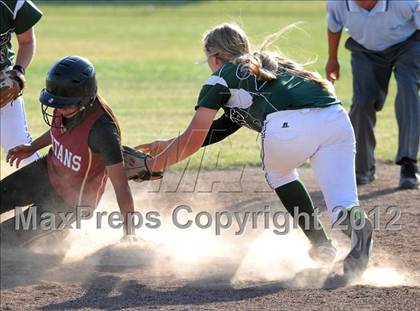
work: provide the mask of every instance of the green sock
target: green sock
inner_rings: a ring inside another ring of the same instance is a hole
[[[292,182],[275,189],[276,193],[288,212],[294,217],[296,217],[295,212],[295,207],[297,207],[298,215],[302,215],[306,214],[309,215],[309,229],[305,229],[305,219],[306,217],[300,216],[298,220],[299,226],[310,241],[314,245],[325,243],[329,241],[324,229],[316,216],[315,217],[313,203],[303,183],[298,180]]]
[[[338,216],[338,220],[342,220],[342,222],[337,224],[343,227],[342,232],[351,239],[352,227],[352,220],[354,225],[359,226],[360,226],[362,219],[366,219],[367,217],[363,209],[359,206],[349,206],[351,207],[346,207],[340,212]],[[343,213],[347,216],[343,218]]]

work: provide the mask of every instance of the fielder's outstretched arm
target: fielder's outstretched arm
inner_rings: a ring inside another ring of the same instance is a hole
[[[168,147],[154,158],[147,159],[147,165],[150,170],[154,172],[158,171],[162,171],[166,168],[183,160],[190,156],[200,149],[207,136],[209,130],[216,115],[217,110],[201,107],[199,107],[187,129],[179,136],[170,140],[171,142]]]
[[[218,119],[214,120],[204,141],[202,147],[219,142],[223,140],[234,133],[241,128],[241,126],[231,121],[231,119],[224,114]]]
[[[221,117],[213,121],[205,139],[202,145],[202,147],[219,142],[223,140],[237,131],[241,126],[234,123],[224,114]],[[161,153],[173,142],[175,138],[167,140],[157,140],[153,142],[139,145],[134,148],[150,155],[153,157]]]
[[[159,154],[163,151],[173,142],[175,138],[171,138],[173,139],[165,140],[157,140],[150,143],[142,144],[135,147],[133,148],[135,149],[143,152],[153,157]]]

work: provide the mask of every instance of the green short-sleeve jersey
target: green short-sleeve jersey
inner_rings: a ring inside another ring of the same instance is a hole
[[[0,3],[0,70],[12,65],[15,54],[11,46],[11,37],[12,33],[21,34],[28,30],[39,21],[42,16],[42,12],[30,1],[18,0],[12,1],[2,0]]]
[[[263,125],[267,115],[274,112],[286,110],[292,110],[308,108],[321,108],[336,104],[341,104],[338,99],[319,84],[315,82],[307,80],[301,77],[282,72],[278,72],[277,79],[269,81],[263,81],[257,80],[256,76],[252,75],[246,67],[242,65],[235,65],[231,63],[227,63],[220,68],[217,72],[213,73],[203,86],[198,99],[197,107],[204,107],[217,110],[221,108],[225,109],[225,114],[234,122],[242,126],[246,126],[257,131],[261,131]]]

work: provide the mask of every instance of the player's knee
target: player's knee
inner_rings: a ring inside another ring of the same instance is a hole
[[[270,186],[272,189],[276,189],[287,184],[292,182],[298,179],[300,177],[299,176],[296,170],[295,170],[285,174],[270,172],[266,173],[266,178],[267,182]]]

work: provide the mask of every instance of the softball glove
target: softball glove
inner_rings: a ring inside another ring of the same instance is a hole
[[[123,146],[123,152],[124,166],[126,174],[128,179],[136,182],[140,182],[150,180],[154,180],[159,179],[163,177],[163,172],[151,172],[147,166],[146,161],[147,158],[150,158],[150,156],[142,152],[127,146]]]
[[[2,108],[13,100],[22,95],[22,92],[25,86],[26,81],[23,74],[16,70],[11,70],[6,72],[0,72],[0,108]]]

